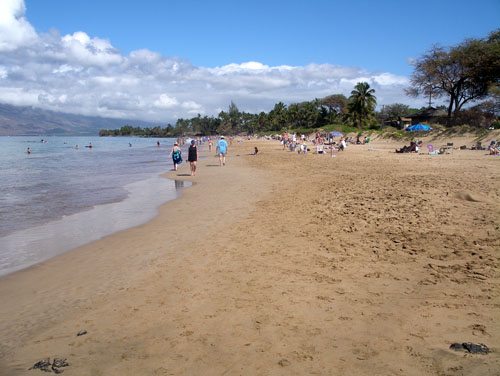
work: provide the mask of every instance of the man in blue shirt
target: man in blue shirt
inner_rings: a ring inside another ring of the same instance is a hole
[[[227,150],[228,146],[227,142],[224,137],[222,135],[217,143],[217,147],[219,158],[220,166],[221,166],[225,165],[226,159]]]

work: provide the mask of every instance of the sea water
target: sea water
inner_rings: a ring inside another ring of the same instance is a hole
[[[160,174],[172,168],[170,153],[174,140],[130,137],[0,137],[0,276],[48,259],[76,247],[118,231],[144,223],[154,217],[159,206],[169,200],[176,198],[180,189],[190,184],[161,178]]]

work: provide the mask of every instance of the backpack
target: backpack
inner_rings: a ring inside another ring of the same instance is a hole
[[[181,152],[178,150],[177,150],[172,153],[172,158],[174,162],[174,163],[179,164],[182,162]]]

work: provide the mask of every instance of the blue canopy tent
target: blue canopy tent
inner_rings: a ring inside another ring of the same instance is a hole
[[[343,136],[343,133],[338,131],[333,131],[331,132],[330,133],[330,137],[339,137]]]
[[[415,132],[420,131],[424,131],[424,132],[432,130],[432,128],[428,125],[420,123],[409,126],[409,127],[406,128],[406,131]]]

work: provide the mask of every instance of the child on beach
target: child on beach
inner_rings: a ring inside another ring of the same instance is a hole
[[[299,153],[302,152],[303,154],[307,154],[307,146],[304,141],[300,146]]]

